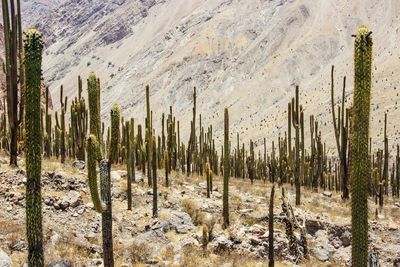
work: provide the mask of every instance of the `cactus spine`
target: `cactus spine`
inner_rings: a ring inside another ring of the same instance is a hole
[[[29,266],[36,267],[44,266],[43,244],[42,221],[41,192],[41,127],[40,123],[41,97],[41,69],[43,42],[41,33],[34,29],[29,29],[26,33],[26,37],[24,41],[25,55],[26,89],[26,98],[27,96],[26,107],[25,121],[26,129],[26,172],[27,176],[26,197],[26,229],[28,244],[28,260]]]
[[[368,250],[368,205],[367,201],[368,195],[369,157],[368,145],[369,139],[370,106],[371,90],[371,74],[372,52],[372,42],[371,33],[367,27],[363,26],[358,29],[355,39],[354,60],[355,73],[354,84],[354,97],[351,140],[351,173],[352,177],[351,181],[352,209],[352,266],[358,267],[367,266]]]
[[[229,147],[229,117],[228,110],[229,109],[225,108],[224,115],[224,155],[223,174],[224,178],[223,185],[223,223],[224,227],[228,227],[229,225],[229,202],[228,204],[229,198],[228,194],[229,186],[229,154],[230,156]]]

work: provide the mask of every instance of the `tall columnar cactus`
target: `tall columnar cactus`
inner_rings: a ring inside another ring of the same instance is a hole
[[[170,169],[169,158],[169,154],[167,150],[165,150],[164,153],[164,160],[165,176],[165,184],[167,188],[169,185],[169,173]]]
[[[25,55],[26,89],[26,95],[27,99],[26,104],[25,124],[26,130],[26,172],[27,176],[26,195],[26,229],[28,244],[28,260],[29,266],[44,266],[43,244],[42,221],[41,194],[41,127],[40,123],[41,97],[41,68],[43,43],[41,33],[34,29],[29,29],[26,33],[26,37],[24,41]]]
[[[358,267],[367,266],[368,250],[368,205],[367,201],[368,195],[369,159],[368,143],[369,139],[370,111],[371,85],[372,46],[371,33],[367,27],[361,26],[358,30],[355,40],[354,57],[355,76],[354,77],[354,96],[351,133],[351,169],[352,219],[352,266]]]
[[[111,138],[109,150],[109,157],[111,164],[119,162],[118,161],[118,145],[120,142],[120,122],[121,118],[120,113],[120,106],[116,104],[114,104],[111,109]]]
[[[210,174],[211,176],[210,171],[211,171],[210,167],[210,164],[207,162],[205,165],[206,182],[207,188],[206,187],[207,191],[207,198],[210,198],[210,192],[211,194],[210,185]]]
[[[88,136],[87,143],[87,158],[88,156],[87,163],[88,175],[89,185],[92,201],[94,205],[95,210],[100,213],[103,211],[102,203],[99,196],[97,182],[97,173],[96,169],[97,163],[100,159],[101,157],[100,155],[99,144],[95,135],[92,134]]]
[[[274,267],[274,228],[273,230],[274,222],[274,212],[273,214],[274,201],[275,185],[273,185],[271,191],[269,209],[269,219],[268,217],[269,223],[269,227],[268,246],[269,250],[268,255],[269,263],[269,267]]]
[[[154,135],[151,139],[152,141],[152,146],[151,144],[152,150],[152,178],[153,198],[153,218],[154,218],[158,217],[158,213],[157,196],[157,179],[156,152],[156,143]]]
[[[89,124],[90,134],[94,135],[95,136],[98,143],[99,143],[99,148],[101,152],[101,145],[102,141],[101,136],[101,130],[100,107],[100,91],[99,82],[94,73],[93,72],[89,74],[88,83],[88,93],[89,109],[90,119]]]
[[[301,125],[300,124],[301,112],[299,108],[299,88],[300,87],[296,86],[295,91],[295,98],[292,99],[292,106],[291,104],[292,110],[292,123],[295,130],[295,166],[294,164],[295,172],[294,171],[295,178],[296,200],[296,205],[300,205],[300,176],[301,172],[300,167],[300,129]]]
[[[101,183],[100,187],[101,193],[101,198],[104,204],[104,208],[102,212],[102,230],[103,252],[103,258],[104,266],[109,267],[114,267],[113,250],[112,225],[112,213],[111,190],[111,177],[110,173],[111,165],[110,161],[106,159],[102,159],[100,163],[100,177]]]
[[[130,123],[128,120],[126,123],[126,127],[124,127],[126,133],[127,145],[127,199],[128,205],[127,209],[131,211],[132,203],[132,174],[134,171],[134,166],[130,163],[132,163],[132,154],[133,146],[131,142],[131,135],[130,131],[131,131]],[[111,144],[110,146],[110,158],[112,154],[111,151]]]
[[[225,108],[224,115],[224,163],[223,165],[224,169],[223,174],[224,178],[223,187],[223,223],[224,227],[228,227],[229,225],[229,197],[228,193],[229,187],[229,158],[230,154],[229,143],[229,117],[228,110],[229,109]]]

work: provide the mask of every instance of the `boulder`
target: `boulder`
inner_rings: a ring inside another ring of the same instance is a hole
[[[10,257],[2,250],[0,248],[0,267],[10,267],[14,266],[12,265],[12,261]]]
[[[73,162],[72,166],[80,170],[83,170],[85,167],[85,161],[79,160],[77,160]]]

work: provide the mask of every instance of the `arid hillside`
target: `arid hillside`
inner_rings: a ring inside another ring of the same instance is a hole
[[[340,1],[334,0],[321,1],[305,0],[292,1],[278,0],[265,1],[261,0],[242,1],[236,0],[88,0],[72,1],[68,0],[50,1],[24,0],[23,5],[25,26],[35,25],[44,31],[47,46],[44,61],[44,75],[51,88],[53,99],[58,99],[59,87],[63,83],[70,98],[77,94],[77,75],[87,76],[90,71],[95,71],[102,80],[102,104],[104,117],[108,118],[111,105],[115,102],[121,103],[124,116],[133,116],[142,120],[144,115],[144,85],[150,84],[154,117],[157,124],[162,112],[168,112],[169,106],[174,105],[176,115],[181,121],[181,132],[188,133],[190,126],[192,99],[192,88],[196,85],[198,92],[198,110],[202,115],[204,124],[213,124],[217,138],[222,134],[222,111],[224,106],[230,107],[231,123],[240,134],[243,141],[254,139],[258,145],[263,137],[272,140],[285,131],[287,102],[294,94],[294,85],[299,84],[301,91],[301,102],[305,108],[306,126],[311,113],[320,121],[324,140],[328,140],[328,147],[333,148],[333,140],[330,110],[330,65],[336,65],[336,95],[339,102],[343,75],[347,75],[348,100],[352,100],[353,74],[353,36],[359,24],[366,24],[373,31],[374,49],[372,135],[374,143],[382,142],[383,114],[388,111],[390,146],[399,138],[398,132],[393,125],[395,120],[400,114],[396,106],[400,68],[400,50],[398,46],[400,35],[400,2],[396,0],[379,1],[373,0]],[[54,101],[55,107],[59,106],[58,101]]]

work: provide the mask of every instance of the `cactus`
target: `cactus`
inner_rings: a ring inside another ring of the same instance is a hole
[[[132,154],[133,146],[131,142],[131,136],[130,130],[131,132],[130,122],[128,121],[127,120],[125,129],[126,133],[127,143],[127,157],[128,155],[127,162],[127,194],[128,210],[131,210],[132,204],[132,188],[131,190],[132,184],[132,173],[133,173],[135,169],[134,165],[132,165],[132,159],[133,155]],[[112,155],[111,150],[111,144],[110,147],[110,156]],[[119,107],[118,110],[119,112]],[[119,124],[119,119],[118,122]]]
[[[87,153],[88,157],[87,162],[88,175],[89,185],[91,196],[92,201],[94,205],[95,210],[100,213],[103,211],[103,205],[101,201],[98,193],[97,178],[96,166],[101,157],[100,155],[99,144],[95,135],[92,134],[88,136],[87,143]]]
[[[348,176],[347,148],[348,146],[348,112],[346,112],[346,120],[344,116],[345,112],[344,107],[345,97],[346,75],[343,80],[342,101],[342,105],[338,107],[338,119],[336,119],[335,111],[334,96],[334,66],[332,66],[331,71],[331,108],[334,130],[335,137],[338,154],[340,163],[340,174],[342,182],[342,199],[349,199]]]
[[[366,26],[361,26],[355,38],[354,61],[355,72],[354,81],[354,96],[351,133],[351,189],[352,201],[351,205],[352,221],[352,266],[367,266],[368,250],[368,202],[367,204],[368,192],[369,160],[368,150],[370,115],[371,81],[372,45],[371,33]]]
[[[42,36],[40,32],[34,29],[29,29],[26,33],[26,37],[24,41],[25,55],[26,91],[26,95],[27,99],[26,104],[25,125],[26,129],[26,172],[27,176],[26,197],[26,229],[28,244],[28,260],[29,266],[44,266],[43,244],[42,221],[41,192],[41,129],[40,121],[41,99],[41,76],[42,72],[41,68],[43,44],[42,40]]]
[[[115,104],[114,104],[111,109],[111,137],[109,149],[109,157],[111,164],[119,162],[118,161],[118,145],[120,142],[120,109],[119,105]]]
[[[153,218],[157,218],[158,216],[157,196],[157,179],[156,152],[156,143],[154,135],[151,139],[152,141],[152,146],[151,144],[152,150],[152,174],[153,174],[152,178],[153,198]]]
[[[210,198],[210,194],[212,190],[211,191],[210,184],[210,179],[211,173],[210,164],[207,162],[205,165],[206,182],[207,188],[206,187],[207,191],[207,198]]]
[[[207,247],[209,239],[209,233],[207,225],[203,225],[202,232],[202,244],[203,252],[203,256],[206,256],[207,254]]]
[[[223,183],[223,223],[224,227],[228,227],[229,225],[229,202],[228,204],[229,198],[228,194],[229,186],[229,157],[230,153],[229,144],[229,117],[228,110],[229,109],[225,108],[224,115],[224,163],[223,165],[224,169],[223,174],[224,178]]]
[[[94,135],[99,145],[98,149],[101,151],[101,145],[102,141],[101,136],[101,131],[100,108],[100,91],[99,82],[94,73],[93,72],[89,74],[88,83],[88,93],[89,109],[90,119],[89,124],[90,134]]]
[[[111,185],[110,170],[111,164],[109,160],[103,159],[100,163],[100,169],[101,191],[101,198],[104,204],[104,208],[102,212],[102,230],[103,252],[103,258],[104,266],[109,267],[114,267],[113,250],[112,225],[112,213],[111,190]]]
[[[169,158],[168,152],[166,149],[164,152],[164,161],[165,167],[164,165],[165,171],[165,183],[166,187],[169,187],[169,179],[168,177],[170,169]]]
[[[269,267],[274,267],[274,231],[273,226],[274,216],[273,211],[274,201],[275,185],[273,185],[271,191],[269,209],[269,215],[268,219],[269,223],[269,227],[268,246],[269,250],[268,255],[269,263]]]

